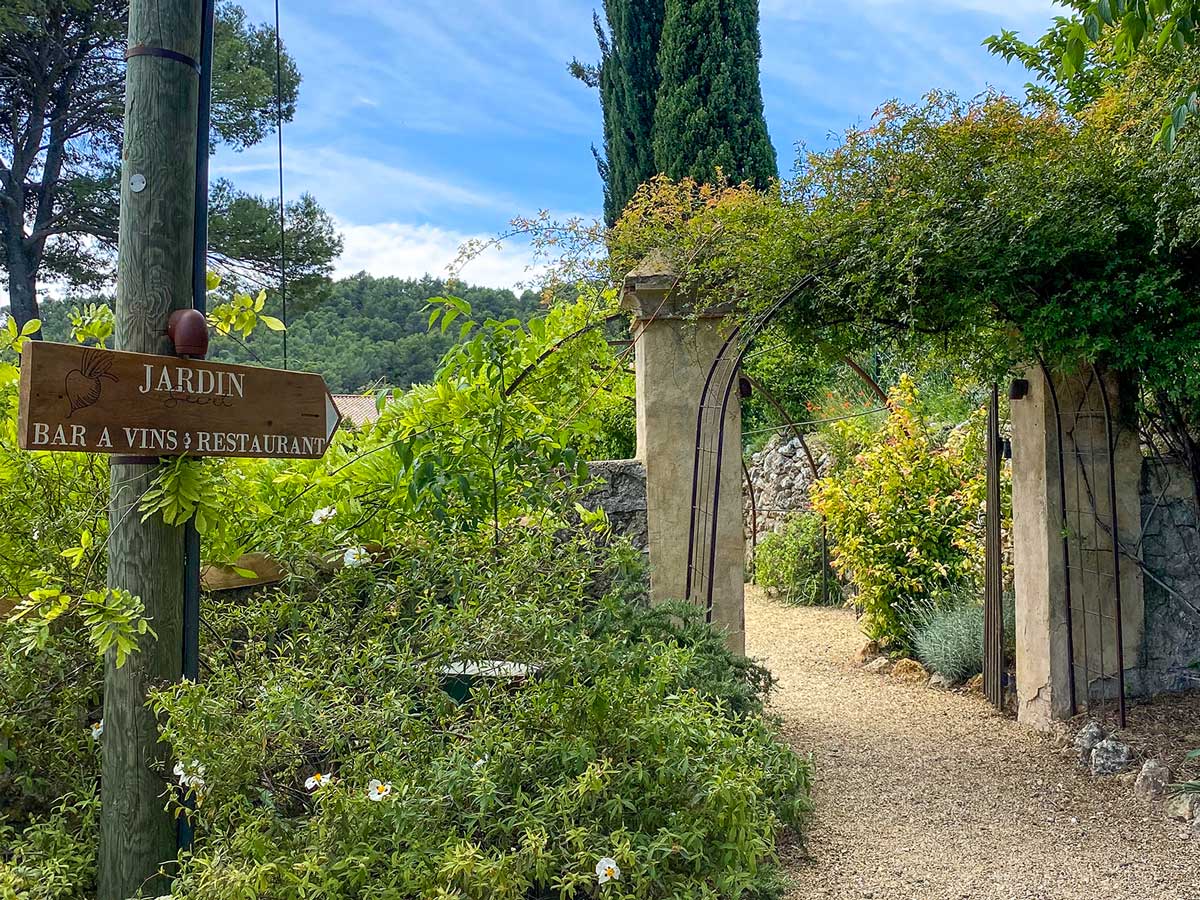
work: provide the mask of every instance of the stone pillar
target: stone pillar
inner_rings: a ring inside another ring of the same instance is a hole
[[[708,371],[725,339],[720,328],[723,314],[715,311],[696,311],[693,304],[676,295],[676,277],[664,266],[649,263],[630,273],[625,282],[622,306],[634,313],[632,331],[636,344],[637,457],[645,465],[651,602],[685,599],[697,415]],[[735,384],[726,415],[714,579],[712,624],[726,632],[730,649],[744,653],[744,540],[742,519],[740,398]]]
[[[1068,435],[1066,453],[1060,470],[1057,421],[1050,385],[1039,366],[1025,372],[1028,394],[1011,402],[1014,581],[1016,604],[1016,654],[1019,721],[1041,728],[1070,716],[1072,649],[1076,666],[1076,700],[1081,710],[1113,689],[1109,679],[1095,679],[1089,685],[1084,666],[1085,641],[1094,669],[1102,652],[1104,671],[1115,676],[1117,655],[1112,623],[1077,614],[1085,605],[1112,614],[1111,579],[1095,572],[1111,567],[1111,554],[1080,552],[1079,547],[1089,545],[1095,525],[1085,511],[1098,504],[1104,520],[1109,518],[1106,478],[1092,485],[1092,462],[1081,463],[1090,448],[1103,449],[1106,436],[1095,389],[1084,397],[1079,376],[1054,376],[1054,387]],[[1123,420],[1119,381],[1106,375],[1116,437],[1115,468],[1120,543],[1126,550],[1121,560],[1123,651],[1128,693],[1138,693],[1144,614],[1141,570],[1129,554],[1136,554],[1141,524],[1139,487],[1142,461],[1136,430]],[[1071,589],[1076,614],[1068,635],[1067,582],[1063,545],[1065,533],[1073,533]],[[1062,516],[1062,490],[1067,493],[1067,523]],[[1082,408],[1098,414],[1075,419],[1074,412]]]

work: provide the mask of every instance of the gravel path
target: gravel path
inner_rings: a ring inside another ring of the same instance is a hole
[[[905,898],[925,900],[1200,900],[1200,846],[1148,802],[1136,799],[1127,780],[1093,778],[1055,748],[1051,739],[995,714],[981,697],[936,691],[865,673],[850,661],[863,640],[849,611],[782,606],[748,587],[746,603],[748,653],[765,661],[780,680],[771,707],[783,721],[785,736],[798,750],[814,753],[817,813],[805,847],[786,848],[783,857],[793,882],[792,898]]]

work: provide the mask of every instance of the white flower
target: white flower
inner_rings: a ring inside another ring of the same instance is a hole
[[[314,525],[321,525],[333,518],[337,511],[335,506],[330,506],[315,510],[310,521]]]
[[[310,791],[314,791],[333,782],[333,776],[330,774],[317,772],[305,780],[305,788]]]
[[[192,760],[186,768],[181,761],[175,764],[174,773],[181,787],[190,789],[198,793],[203,792],[205,785],[204,776],[206,768],[196,760]]]
[[[102,717],[98,722],[94,723],[90,726],[90,733],[93,740],[99,740],[103,734],[104,730],[104,721]]]
[[[479,758],[475,760],[472,767],[474,770],[478,770],[487,764],[490,759],[490,755],[485,753]]]
[[[347,550],[344,555],[343,560],[344,565],[348,567],[358,567],[366,564],[370,559],[369,553],[365,548],[359,547],[355,547]]]
[[[373,779],[369,782],[368,791],[368,799],[378,802],[388,797],[392,793],[392,788],[391,784],[382,782],[377,779]]]
[[[619,881],[621,876],[620,868],[614,858],[608,857],[603,857],[598,861],[595,871],[599,884],[604,884],[610,881]]]

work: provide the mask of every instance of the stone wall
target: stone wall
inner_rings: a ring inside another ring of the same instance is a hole
[[[810,508],[810,489],[812,482],[812,470],[800,441],[789,432],[781,432],[772,436],[763,449],[752,455],[748,461],[748,469],[757,511],[757,530],[754,536],[758,541],[770,532],[778,530],[793,513]],[[753,528],[750,495],[743,482],[743,507],[745,531],[749,539]],[[827,456],[808,438],[810,447],[819,471],[824,471],[828,463]],[[748,549],[753,541],[747,540]]]
[[[1175,461],[1146,460],[1143,469],[1141,492],[1142,520],[1142,557],[1144,566],[1145,626],[1142,656],[1139,661],[1143,675],[1139,693],[1173,692],[1200,688],[1200,670],[1190,667],[1200,661],[1200,512],[1197,508],[1192,479],[1185,466]]]
[[[635,547],[645,551],[648,545],[646,474],[644,465],[638,460],[608,460],[588,462],[589,470],[594,477],[603,481],[584,500],[584,506],[604,509],[616,534],[630,537]]]

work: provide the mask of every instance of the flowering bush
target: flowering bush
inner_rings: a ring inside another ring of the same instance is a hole
[[[890,394],[890,415],[852,464],[818,481],[813,489],[814,508],[826,518],[834,565],[857,589],[855,601],[863,609],[863,628],[870,637],[896,649],[912,650],[906,608],[915,602],[935,598],[962,582],[980,583],[984,558],[982,519],[987,481],[983,464],[982,415],[975,416],[967,426],[953,429],[943,443],[934,440],[922,415],[919,397],[911,377],[903,376]]]
[[[742,678],[718,644],[681,638],[657,613],[630,603],[641,587],[629,552],[531,529],[509,532],[497,553],[489,540],[441,533],[430,547],[400,543],[391,559],[305,586],[302,599],[283,591],[264,603],[222,609],[222,633],[252,635],[240,645],[206,647],[216,671],[199,685],[174,685],[154,698],[177,756],[202,762],[206,789],[195,815],[199,841],[176,887],[181,896],[240,898],[247,884],[272,897],[430,896],[440,892],[480,898],[591,894],[602,859],[624,897],[739,896],[771,885],[774,831],[803,823],[807,805],[807,767],[777,741],[760,716],[732,714],[720,696]],[[530,677],[479,678],[465,703],[448,693],[446,670],[489,659],[522,663]],[[592,596],[601,582],[613,585],[603,596]]]
[[[212,559],[235,560],[247,549],[268,553],[284,566],[286,579],[247,602],[218,593],[202,600],[202,679],[161,688],[152,696],[173,761],[162,772],[165,802],[179,814],[194,800],[195,847],[181,861],[174,896],[220,899],[455,896],[481,898],[608,895],[639,898],[765,895],[775,888],[774,845],[777,829],[801,826],[808,808],[808,765],[780,743],[760,711],[770,675],[730,653],[692,610],[644,608],[641,556],[606,533],[568,526],[588,475],[573,447],[596,427],[579,400],[592,392],[591,352],[607,352],[602,339],[553,357],[516,391],[512,381],[563,335],[578,329],[584,309],[567,305],[530,324],[471,321],[469,311],[447,302],[474,335],[449,355],[433,384],[383,399],[381,421],[372,429],[339,434],[323,461],[180,462],[166,466],[150,513],[185,518],[207,503],[205,545]],[[105,583],[107,466],[81,455],[16,452],[11,364],[3,364],[0,400],[10,413],[0,426],[0,529],[2,598],[57,588],[16,621],[0,613],[0,899],[94,897],[103,678],[94,618],[73,600]],[[145,638],[154,624],[109,597],[103,607],[119,633]],[[448,692],[453,672],[478,672],[466,701]]]

